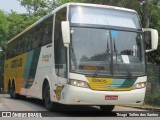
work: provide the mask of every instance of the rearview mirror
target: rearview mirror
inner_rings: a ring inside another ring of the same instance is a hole
[[[70,42],[70,28],[69,21],[62,21],[61,24],[62,33],[64,46],[67,47],[68,47],[68,45]]]
[[[143,29],[144,34],[144,38],[146,45],[146,52],[150,52],[156,50],[158,46],[158,31],[154,29],[146,28]]]

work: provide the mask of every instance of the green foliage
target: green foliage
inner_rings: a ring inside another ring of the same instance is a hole
[[[151,105],[160,105],[160,88],[159,91],[153,94],[147,93],[145,97],[145,103]]]
[[[159,81],[155,80],[160,77],[160,75],[155,75],[154,71],[157,70],[158,70],[157,68],[156,70],[157,66],[150,64],[148,64],[147,67],[147,74],[148,72],[147,77],[147,79],[148,83],[147,81],[148,87],[147,85],[147,90],[145,98],[145,104],[152,105],[160,105],[160,83],[157,82]],[[160,72],[160,65],[159,67],[159,72]]]
[[[10,13],[4,13],[6,12],[0,10],[0,47],[4,51],[0,52],[0,61],[4,61],[7,41],[19,33],[32,24],[40,18],[50,12],[54,9],[60,5],[65,4],[63,3],[74,2],[89,3],[98,4],[109,5],[122,7],[129,8],[136,10],[139,14],[142,25],[142,27],[149,27],[154,28],[160,31],[160,0],[19,0],[22,6],[26,8],[28,13],[24,14],[19,14],[13,11]],[[160,58],[160,43],[157,51],[152,52],[148,54],[149,62],[153,63],[157,63],[156,59]],[[149,72],[148,77],[151,82],[153,79],[153,72],[151,68],[149,66],[148,70]],[[158,99],[159,95],[154,95],[150,97],[147,97],[147,101],[150,101],[152,97],[153,98]]]
[[[6,17],[4,12],[0,10],[0,47],[2,50],[5,49],[5,45],[7,36],[8,24],[9,26],[7,19],[7,17]]]
[[[47,14],[47,13],[52,11],[55,7],[54,6],[55,2],[51,0],[17,0],[20,1],[22,6],[24,6],[27,10],[29,15],[32,16],[40,16],[41,17]]]
[[[4,66],[3,62],[5,57],[5,53],[6,45],[7,39],[6,41],[7,36],[8,24],[7,17],[6,17],[4,12],[0,10],[0,90],[1,88],[3,84],[2,85],[3,81],[2,83],[3,75],[3,66]]]
[[[26,14],[18,14],[15,12],[10,13],[7,17],[7,19],[9,23],[8,36],[9,34],[8,39],[8,40],[12,38],[16,35],[22,31],[30,25],[34,23],[38,18],[37,18],[33,16],[32,17]]]
[[[160,13],[159,15],[160,11],[160,6],[156,6],[152,9],[151,14],[150,24],[151,28],[154,28],[158,30],[159,32],[159,37],[160,35]],[[157,50],[152,52],[148,54],[149,60],[151,63],[155,63],[160,64],[160,43],[159,41],[158,49]],[[160,39],[159,40],[160,42]]]
[[[154,80],[154,78],[153,65],[152,64],[148,64],[147,67],[147,80],[150,82]]]
[[[12,11],[11,13],[6,13],[2,11],[0,11],[0,49],[2,49],[2,51],[0,51],[0,87],[2,87],[3,79],[4,67],[4,63],[6,51],[6,45],[8,40],[9,40],[16,35],[26,28],[30,25],[34,23],[38,18],[33,16],[29,16],[28,14],[17,14],[17,13]]]
[[[74,3],[80,2],[78,3],[83,3],[87,1],[85,0],[57,0],[59,1],[55,0],[56,2],[55,1],[55,6],[59,6],[63,4],[73,2],[71,3],[75,2]]]

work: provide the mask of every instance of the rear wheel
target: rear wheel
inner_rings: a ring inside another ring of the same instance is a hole
[[[115,105],[104,105],[100,106],[100,109],[103,111],[109,111],[107,112],[111,111],[110,112],[114,109]]]
[[[44,98],[45,106],[48,111],[55,111],[56,110],[56,106],[55,103],[50,100],[50,89],[49,84],[47,84],[44,91]]]
[[[11,98],[16,99],[18,98],[18,94],[16,93],[15,84],[13,81],[10,91],[10,96]]]
[[[11,90],[11,83],[9,79],[8,86],[8,94],[10,94]]]

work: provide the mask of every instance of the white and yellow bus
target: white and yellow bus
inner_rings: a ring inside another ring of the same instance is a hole
[[[7,45],[7,51],[4,72],[4,86],[12,98],[15,98],[19,95],[41,99],[45,101],[45,105],[48,110],[55,110],[57,103],[69,105],[87,105],[100,106],[101,110],[108,111],[112,111],[115,105],[131,104],[132,105],[142,105],[144,100],[145,95],[147,78],[146,71],[146,66],[145,53],[157,49],[158,39],[158,35],[157,30],[151,29],[142,29],[139,18],[136,11],[129,9],[110,6],[92,4],[72,3],[67,3],[57,8],[47,15],[29,27],[9,41]],[[148,42],[148,50],[145,50],[144,41],[145,43],[144,31],[149,33],[149,37],[145,37]]]

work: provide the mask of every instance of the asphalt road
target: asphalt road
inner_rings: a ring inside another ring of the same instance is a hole
[[[106,116],[107,118],[107,120],[111,119],[112,120],[119,118],[125,119],[122,117],[116,117],[118,113],[123,116],[125,116],[127,112],[128,111],[134,113],[134,111],[143,112],[143,110],[139,109],[132,108],[119,106],[116,106],[112,113],[108,113],[100,111],[99,107],[93,106],[95,107],[77,106],[64,106],[62,107],[62,111],[58,112],[49,112],[46,110],[44,105],[42,101],[37,99],[30,99],[32,98],[26,99],[21,98],[19,99],[12,99],[8,96],[10,95],[2,94],[4,95],[0,94],[0,111],[18,111],[23,112],[27,111],[32,112],[42,112],[43,116],[47,116],[46,117],[40,118],[32,118],[35,120],[43,119],[48,120],[50,119],[55,120],[76,120],[74,119],[78,120],[83,118],[83,120],[85,119],[90,120],[106,120]],[[20,120],[23,118],[12,118],[12,120]],[[150,117],[147,117],[147,120],[149,120]],[[127,118],[130,119],[132,119],[132,117]],[[158,120],[159,118],[157,117],[156,119]],[[139,119],[142,120],[142,117]],[[9,119],[7,118],[2,118],[5,119]],[[24,118],[22,119],[26,119],[28,118]],[[138,120],[137,116],[136,119]],[[135,120],[135,117],[134,118]],[[1,120],[1,117],[0,119]]]

